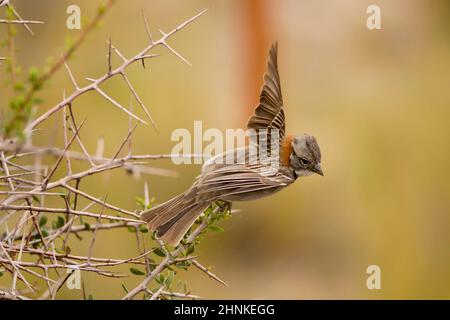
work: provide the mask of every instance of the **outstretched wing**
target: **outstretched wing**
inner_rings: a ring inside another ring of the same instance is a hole
[[[256,130],[256,133],[263,129],[267,130],[268,138],[268,150],[271,150],[270,145],[270,134],[272,129],[279,129],[279,146],[280,146],[285,134],[285,118],[283,108],[283,104],[280,81],[277,62],[277,55],[278,47],[276,42],[270,49],[267,70],[266,74],[264,76],[264,84],[260,96],[260,102],[255,110],[255,114],[248,120],[247,128]]]

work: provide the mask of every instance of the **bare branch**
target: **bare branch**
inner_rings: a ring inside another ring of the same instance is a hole
[[[162,293],[165,290],[166,286],[165,284],[163,285],[151,296],[149,300],[156,300]]]
[[[223,285],[227,287],[229,287],[229,285],[214,274],[207,268],[205,267],[196,260],[194,258],[192,261],[192,264],[205,273],[211,278],[215,280]]]
[[[10,176],[9,170],[5,156],[3,151],[1,151],[0,154],[0,159],[2,163],[3,170],[6,175],[6,176]],[[10,190],[13,191],[15,190],[14,185],[11,178],[7,178],[7,179],[9,186]]]
[[[42,186],[42,187],[44,191],[47,187],[48,183],[58,167],[65,155],[70,146],[75,139],[75,138],[78,134],[79,130],[80,130],[84,123],[84,120],[78,128],[77,128],[69,142],[66,145],[63,153],[58,159],[55,163],[50,171],[50,172],[43,181]]]
[[[93,166],[96,164],[92,161],[92,159],[81,140],[80,134],[79,132],[76,136],[77,141],[84,154],[92,167]],[[75,131],[75,129],[73,128],[77,127],[76,121],[74,116],[73,113],[71,104],[68,105],[69,111],[69,112],[72,122],[72,124],[69,123],[70,127],[72,131]]]
[[[51,115],[59,110],[64,106],[71,103],[78,97],[88,91],[97,90],[99,85],[106,81],[108,79],[116,75],[121,73],[131,64],[138,60],[141,60],[150,50],[159,45],[166,45],[166,40],[178,32],[197,19],[202,15],[207,12],[207,8],[198,14],[182,23],[174,29],[163,36],[157,41],[150,44],[132,58],[128,60],[123,62],[123,64],[109,73],[105,74],[99,78],[94,80],[91,84],[77,90],[73,92],[73,94],[65,99],[36,119],[28,125],[27,130],[31,130],[51,116]]]
[[[122,75],[129,89],[132,93],[136,100],[144,111],[150,120],[156,131],[157,129],[156,125],[150,113],[145,105],[135,90],[125,73],[124,71],[122,74]]]
[[[108,53],[107,57],[108,63],[108,74],[110,74],[112,70],[112,63],[111,58],[112,60],[112,54],[111,56],[112,49],[111,38],[109,38],[108,45],[109,43],[108,48]]]
[[[171,37],[201,16],[206,10],[185,21],[168,33],[161,32],[160,39],[153,39],[146,16],[142,13],[148,41],[139,52],[128,58],[116,48],[109,37],[106,61],[107,71],[98,77],[87,78],[87,85],[78,83],[68,63],[69,59],[106,12],[116,0],[106,0],[106,4],[83,29],[73,45],[64,52],[61,57],[40,75],[36,81],[36,86],[28,86],[24,94],[24,106],[32,106],[37,90],[64,65],[73,88],[68,95],[64,93],[61,101],[33,120],[29,121],[24,132],[24,141],[9,137],[5,140],[0,139],[0,228],[0,264],[5,271],[11,274],[11,285],[0,289],[0,299],[28,299],[28,294],[40,293],[39,299],[55,299],[59,291],[76,269],[105,277],[117,278],[128,276],[117,272],[119,266],[136,265],[144,267],[147,277],[137,286],[123,298],[130,299],[143,292],[151,300],[168,298],[197,299],[201,297],[185,292],[172,292],[170,281],[166,281],[153,290],[147,288],[152,280],[159,279],[162,272],[168,272],[171,280],[175,272],[174,267],[195,266],[220,283],[225,283],[196,260],[196,256],[189,254],[189,247],[198,241],[198,237],[213,219],[208,213],[177,249],[172,249],[157,239],[159,247],[146,250],[148,231],[137,210],[122,208],[96,196],[80,185],[84,179],[120,168],[138,179],[141,174],[176,176],[176,171],[150,166],[150,161],[183,157],[204,157],[202,155],[150,154],[133,155],[131,142],[139,122],[147,124],[148,119],[157,132],[156,124],[147,106],[136,90],[127,74],[129,65],[160,56],[151,52],[156,46],[162,46],[189,65],[191,64],[167,43]],[[111,155],[104,155],[104,138],[99,138],[95,155],[89,153],[79,133],[84,123],[77,124],[74,112],[75,100],[93,90],[117,108],[126,113],[129,118],[128,132]],[[130,258],[97,257],[93,255],[95,244],[104,230],[126,229],[134,234],[138,252]],[[11,62],[10,66],[11,84],[18,83],[20,72],[15,58],[13,24],[21,24],[31,32],[27,24],[41,23],[40,21],[24,20],[17,14],[18,20],[0,20],[8,26],[8,58]],[[115,76],[123,78],[124,86],[130,93],[130,104],[129,109],[103,90],[102,85]],[[59,119],[55,121],[46,146],[42,147],[33,145],[32,141],[36,134],[47,129],[35,128],[62,109],[62,131]],[[72,240],[81,240],[87,235],[92,236],[85,253],[71,252],[81,248],[72,245]],[[144,205],[147,209],[151,205],[148,184],[144,183]],[[113,62],[113,53],[120,57],[118,67]],[[53,147],[56,141],[64,140],[64,147]],[[133,110],[133,100],[137,101],[141,110]],[[84,286],[86,280],[82,279],[82,297],[86,297]],[[43,288],[35,286],[36,280],[45,284]],[[67,171],[61,169],[61,162],[65,162]],[[75,139],[81,150],[76,152]],[[142,119],[137,111],[145,114]],[[28,288],[23,291],[22,283]],[[80,202],[88,202],[81,207]],[[153,257],[152,253],[162,258]]]
[[[10,20],[0,19],[0,24],[42,24],[45,23],[41,21],[27,20]]]
[[[21,21],[20,24],[24,24],[23,25],[31,35],[34,35],[33,31],[31,29],[28,25],[29,22],[24,21],[22,17],[20,15],[15,9],[14,7],[8,4],[7,5],[8,7],[19,20],[17,21]],[[43,23],[41,22],[35,21],[32,23]]]
[[[96,239],[98,228],[94,228],[93,234],[90,246],[89,245],[87,264],[90,265],[91,265],[91,258],[93,251],[94,244]],[[105,206],[103,203],[101,211],[97,219],[97,225],[99,224],[103,213]],[[106,202],[107,196],[105,196],[104,202]]]
[[[186,241],[186,244],[181,244],[161,261],[159,265],[137,286],[132,290],[128,292],[128,294],[122,299],[127,300],[131,299],[139,293],[146,289],[148,284],[163,270],[174,261],[173,259],[177,258],[182,252],[186,251],[188,247],[207,226],[211,216],[207,216],[202,222],[189,236]]]
[[[192,64],[180,54],[170,46],[165,42],[167,41],[163,41],[162,44],[170,51],[174,54],[185,63],[189,66],[192,66]],[[165,37],[167,35],[161,30],[159,30],[161,34]]]
[[[120,153],[123,148],[127,142],[131,137],[131,136],[137,127],[138,125],[137,123],[128,133],[124,140],[122,142],[118,149],[114,155],[112,159],[113,160],[115,160]]]
[[[88,199],[104,206],[112,210],[125,214],[133,216],[139,219],[139,215],[130,211],[114,206],[106,202],[96,198],[82,191],[72,187],[65,183],[62,186],[70,191],[80,195]]]
[[[55,62],[49,69],[40,76],[37,82],[43,84],[53,76],[61,67],[65,61],[68,61],[73,54],[81,45],[85,40],[90,33],[96,28],[99,22],[108,11],[109,11],[116,1],[117,0],[107,0],[102,9],[97,11],[97,13],[94,17],[83,29],[79,36],[74,42],[63,54],[60,59]],[[25,99],[24,104],[25,105],[31,101],[35,93],[36,89],[35,87],[31,87],[25,95]],[[74,100],[71,100],[59,107],[63,107]]]
[[[63,208],[54,208],[42,207],[30,206],[8,205],[0,204],[0,210],[17,210],[15,211],[30,210],[43,212],[54,213],[66,213],[74,215],[91,217],[97,218],[100,216],[97,214],[85,211],[80,211],[71,209]],[[120,221],[131,222],[139,224],[144,224],[144,221],[134,219],[117,216],[104,215],[100,218],[115,221]]]
[[[67,116],[66,109],[68,108],[63,108],[63,131],[64,141],[64,145],[68,145],[67,126]],[[65,154],[67,169],[67,174],[70,175],[72,174],[71,164],[70,159],[70,155],[67,154],[67,153]]]
[[[147,122],[143,120],[129,111],[127,109],[117,102],[98,87],[95,87],[94,90],[95,90],[101,95],[115,106],[117,107],[126,113],[130,116],[139,121],[143,123],[143,124],[147,124]]]

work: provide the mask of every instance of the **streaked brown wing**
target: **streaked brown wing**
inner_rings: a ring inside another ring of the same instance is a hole
[[[277,55],[278,47],[276,42],[270,49],[267,70],[266,74],[264,76],[264,84],[260,96],[260,104],[255,108],[255,113],[249,120],[247,125],[248,129],[254,129],[257,131],[263,129],[268,129],[270,135],[270,129],[278,129],[280,137],[280,146],[285,134],[285,118],[283,108],[283,104],[280,81],[277,62]],[[268,145],[270,151],[270,139],[269,137]]]
[[[294,181],[294,178],[282,169],[278,169],[266,164],[261,164],[245,165],[240,165],[224,166],[205,173],[201,176],[197,182],[198,187],[197,196],[203,200],[214,200],[219,198],[225,200],[232,196],[240,195],[245,196],[256,191],[272,189],[277,189],[281,187],[286,186]]]

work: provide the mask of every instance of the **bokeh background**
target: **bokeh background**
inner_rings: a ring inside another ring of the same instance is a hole
[[[227,289],[195,269],[176,275],[186,281],[191,292],[207,298],[346,299],[450,298],[450,152],[449,148],[450,90],[449,2],[409,0],[281,1],[132,0],[118,2],[70,61],[75,77],[84,85],[84,77],[96,77],[107,71],[106,58],[108,37],[128,57],[140,51],[147,42],[141,10],[147,15],[154,38],[160,29],[167,31],[207,7],[208,13],[171,39],[170,43],[193,64],[189,67],[164,48],[156,48],[161,57],[148,61],[145,71],[139,63],[131,67],[128,74],[136,89],[150,109],[159,129],[158,133],[150,126],[140,126],[133,140],[133,152],[137,154],[169,153],[174,145],[169,139],[175,128],[193,129],[193,120],[203,120],[203,128],[243,128],[257,103],[269,45],[277,40],[279,44],[279,64],[288,130],[293,133],[307,132],[316,136],[322,149],[325,177],[315,176],[302,179],[287,189],[269,198],[233,205],[240,210],[230,221],[223,223],[224,233],[209,233],[198,250],[199,259],[230,284]],[[44,66],[49,57],[58,58],[68,37],[76,37],[82,31],[66,29],[66,7],[71,4],[79,4],[84,22],[95,14],[100,1],[61,0],[17,1],[13,3],[24,18],[45,21],[45,25],[34,27],[34,38],[19,28],[17,57],[24,69]],[[136,208],[135,197],[142,196],[146,181],[157,202],[162,202],[188,188],[201,167],[197,165],[176,166],[169,160],[156,160],[153,166],[178,171],[178,178],[143,175],[137,180],[120,169],[85,181],[82,187],[100,198],[107,194],[110,203],[132,210]],[[105,138],[105,154],[113,153],[128,131],[128,118],[94,92],[77,100],[74,107],[78,119],[87,118],[82,134],[86,148],[94,154],[99,137]],[[137,255],[135,236],[125,230],[101,232],[94,249],[95,256],[125,258]],[[122,281],[129,289],[143,278],[133,275],[124,280],[104,279],[92,274],[83,274],[86,290],[98,300],[123,296]],[[68,92],[73,88],[62,68],[41,93],[44,102],[38,109],[39,115],[60,100],[64,89]],[[125,105],[130,98],[126,85],[118,78],[102,87]],[[373,3],[381,7],[382,30],[368,30],[366,8]],[[366,268],[374,264],[381,267],[381,290],[368,290]],[[34,144],[62,146],[63,142],[49,130],[43,130],[34,140]],[[90,242],[88,238],[80,242],[72,241],[72,251],[85,255]],[[63,289],[58,298],[81,299],[80,292]],[[11,93],[3,87],[0,96],[0,105],[5,106]],[[54,117],[43,129],[62,126],[60,117]],[[4,82],[5,72],[0,66],[0,81]],[[5,39],[6,28],[0,35]]]

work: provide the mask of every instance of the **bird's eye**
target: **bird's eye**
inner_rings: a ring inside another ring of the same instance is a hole
[[[300,162],[302,166],[307,166],[309,163],[309,161],[305,159],[301,158],[300,157]]]

